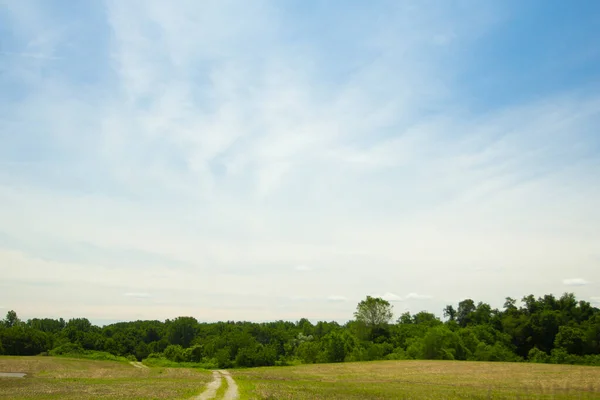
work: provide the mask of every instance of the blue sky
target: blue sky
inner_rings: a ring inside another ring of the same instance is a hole
[[[92,2],[40,1],[0,1],[0,263],[0,312],[13,308],[24,318],[36,316],[86,316],[97,322],[144,318],[161,319],[190,314],[201,320],[350,319],[357,303],[368,294],[392,300],[396,312],[429,310],[440,314],[443,307],[469,297],[500,307],[505,296],[573,292],[582,299],[600,304],[600,45],[600,3],[593,1],[447,1],[318,2],[314,1],[96,1]]]

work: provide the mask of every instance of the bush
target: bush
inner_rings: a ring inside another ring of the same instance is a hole
[[[385,359],[390,360],[405,360],[410,359],[410,358],[405,350],[400,347],[399,347],[395,349],[394,349],[392,353],[388,354],[385,358]]]
[[[164,352],[164,356],[169,360],[175,362],[181,362],[186,361],[184,358],[184,352],[183,348],[179,345],[168,345]]]
[[[229,368],[233,367],[233,363],[231,359],[231,353],[230,349],[227,347],[221,349],[216,352],[215,357],[218,367],[219,368]]]
[[[423,340],[420,338],[411,338],[406,341],[407,345],[406,353],[410,359],[423,359],[424,347]]]
[[[296,350],[297,355],[302,361],[302,362],[307,364],[316,363],[321,349],[320,343],[315,342],[311,341],[307,341],[300,344]]]
[[[49,351],[50,356],[58,356],[65,355],[70,354],[68,355],[83,354],[84,350],[80,344],[76,343],[72,343],[68,342],[57,347]]]
[[[215,369],[219,368],[219,367],[215,359],[210,359],[206,358],[202,359],[200,363],[184,362],[177,362],[171,361],[162,356],[157,353],[153,353],[147,358],[143,360],[144,364],[150,367],[177,368],[196,368],[211,369]]]
[[[536,347],[534,347],[529,351],[528,356],[527,358],[529,362],[536,363],[548,363],[550,360],[550,356],[546,353],[540,350]]]
[[[570,354],[563,348],[556,348],[551,351],[550,359],[552,363],[561,364],[577,364],[581,361],[582,357],[579,357],[575,355]]]
[[[133,361],[137,360],[134,356],[130,355],[127,358],[113,355],[113,354],[103,351],[85,350],[83,348],[79,343],[66,343],[46,353],[46,355],[88,359],[92,360],[107,361],[117,361],[124,362],[128,360]]]
[[[513,362],[522,361],[522,358],[518,356],[510,350],[503,345],[499,343],[495,343],[494,345],[490,345],[480,342],[477,347],[474,356],[477,361],[496,361]]]

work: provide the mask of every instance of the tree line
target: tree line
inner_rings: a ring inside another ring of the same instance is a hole
[[[384,299],[369,296],[358,304],[353,319],[344,324],[322,321],[315,324],[306,319],[265,323],[233,322],[203,323],[188,315],[170,320],[122,322],[101,327],[93,325],[87,318],[62,319],[36,318],[21,322],[15,311],[9,311],[0,325],[0,355],[59,355],[82,356],[93,354],[141,360],[151,365],[170,365],[176,363],[192,363],[209,368],[245,367],[357,361],[414,359],[530,362],[600,365],[600,310],[583,301],[578,301],[572,293],[566,293],[559,298],[551,294],[536,298],[532,295],[524,296],[519,304],[511,297],[506,299],[502,310],[494,309],[488,304],[465,299],[456,306],[448,305],[443,310],[444,322],[431,312],[404,313],[394,322],[392,305]]]

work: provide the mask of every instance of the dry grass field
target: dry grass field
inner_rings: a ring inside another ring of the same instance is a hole
[[[241,399],[294,399],[307,400],[330,399],[549,399],[600,399],[600,367],[590,367],[518,363],[500,363],[433,361],[383,361],[375,362],[307,365],[236,370],[231,371],[240,389]],[[25,378],[0,378],[0,399],[190,399],[202,392],[212,377],[211,372],[185,368],[135,368],[129,363],[46,357],[0,357],[0,372],[24,372],[28,374]],[[223,397],[228,385],[224,381],[217,393],[217,398]]]
[[[50,357],[0,357],[0,372],[24,372],[28,374],[25,378],[0,378],[0,399],[188,399],[200,393],[211,378],[210,372],[180,368],[158,368],[144,369],[136,368],[127,363]]]
[[[243,399],[304,399],[308,400],[325,399],[438,399],[600,399],[600,368],[594,367],[517,363],[501,363],[434,361],[383,361],[379,362],[308,365],[279,368],[261,368],[232,371],[233,375],[239,385]]]

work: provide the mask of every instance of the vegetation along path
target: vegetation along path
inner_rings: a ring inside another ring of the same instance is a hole
[[[233,379],[228,371],[220,370],[218,371],[213,371],[213,379],[207,386],[204,392],[203,392],[194,399],[199,400],[206,400],[215,399],[218,391],[222,384],[223,376],[227,382],[227,388],[222,398],[224,400],[235,400],[239,398],[239,394],[237,385]]]
[[[148,369],[148,367],[140,362],[135,361],[131,361],[130,364],[135,367],[141,369]]]

